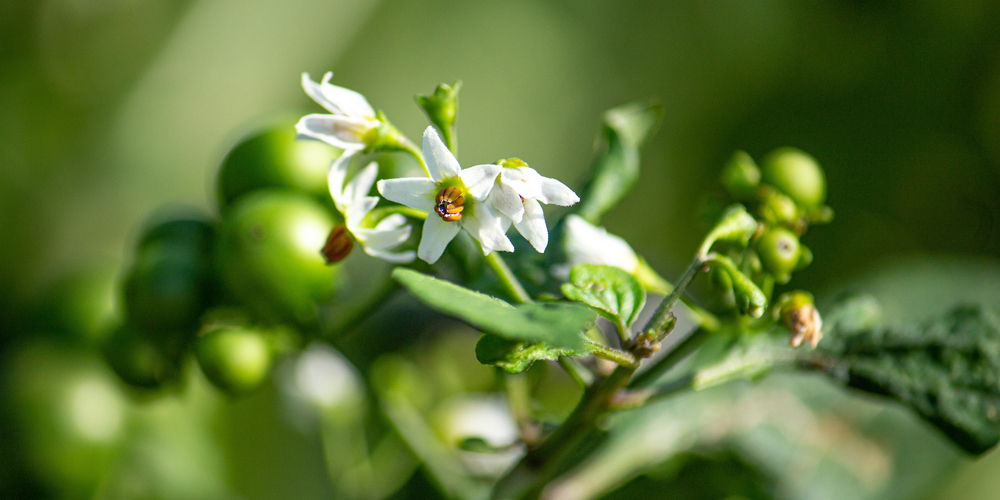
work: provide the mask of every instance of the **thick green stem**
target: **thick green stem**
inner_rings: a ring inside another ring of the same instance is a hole
[[[484,257],[487,266],[491,269],[498,279],[501,285],[507,292],[510,299],[517,303],[522,304],[532,302],[530,295],[525,290],[519,281],[510,269],[498,254],[499,253],[495,251]]]
[[[611,361],[619,365],[635,368],[639,366],[639,362],[634,355],[628,352],[618,350],[604,345],[588,338],[584,338],[584,342],[589,348],[594,356]]]
[[[703,258],[699,255],[686,270],[669,295],[665,298],[644,328],[643,332],[649,335],[658,335],[666,325],[673,308],[704,264]]]

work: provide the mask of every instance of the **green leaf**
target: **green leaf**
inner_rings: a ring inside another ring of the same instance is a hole
[[[850,301],[827,316],[828,331],[816,351],[826,371],[847,385],[864,391],[888,396],[904,403],[937,427],[969,453],[981,454],[997,444],[1000,438],[1000,323],[994,315],[978,306],[963,306],[923,324],[900,327],[877,326],[878,310],[869,299]]]
[[[605,113],[597,151],[589,183],[585,188],[580,203],[576,205],[576,213],[593,224],[597,224],[601,216],[622,200],[633,187],[638,178],[640,170],[640,150],[658,126],[663,113],[663,106],[659,103],[633,103],[609,110]]]
[[[570,299],[587,305],[614,323],[623,337],[629,333],[629,326],[635,321],[645,302],[645,291],[641,283],[629,273],[617,267],[593,264],[580,264],[572,268],[569,278],[569,282],[562,285],[561,289],[564,295]]]
[[[595,320],[596,314],[585,307],[566,303],[532,303],[515,306],[496,298],[405,268],[396,268],[391,275],[423,302],[434,310],[461,320],[482,331],[513,341],[544,342],[553,347],[581,351],[585,349],[581,333]]]
[[[735,380],[757,380],[765,376],[776,366],[789,366],[797,360],[796,350],[788,347],[787,332],[775,330],[763,332],[745,332],[732,335],[715,335],[703,345],[696,358],[696,369],[692,385],[694,389],[701,390]]]
[[[761,316],[767,303],[767,298],[761,290],[755,285],[751,279],[738,270],[732,260],[724,256],[719,255],[715,255],[708,263],[713,266],[718,266],[727,272],[730,276],[737,306],[741,314],[748,314],[755,318]]]
[[[735,204],[728,207],[705,239],[700,253],[703,255],[707,253],[712,244],[717,241],[725,241],[734,242],[746,246],[757,229],[757,221],[749,214],[744,206],[739,204]]]
[[[496,366],[509,373],[515,374],[527,370],[536,360],[556,360],[560,356],[568,356],[581,357],[588,353],[568,349],[551,347],[541,342],[519,342],[508,340],[494,335],[486,334],[478,342],[476,348],[477,360],[482,364]]]

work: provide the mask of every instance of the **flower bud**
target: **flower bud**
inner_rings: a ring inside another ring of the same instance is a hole
[[[783,325],[791,331],[789,346],[798,347],[804,342],[808,342],[814,349],[822,337],[822,320],[814,305],[812,296],[808,292],[800,291],[794,291],[783,295],[779,300],[778,314]]]
[[[443,84],[438,85],[433,94],[429,96],[416,96],[416,102],[425,112],[430,120],[440,131],[446,144],[451,145],[453,137],[453,129],[458,110],[458,95],[462,82],[457,81],[451,85]]]
[[[721,174],[721,181],[725,189],[736,199],[742,201],[748,201],[754,198],[761,179],[761,172],[749,154],[743,151],[737,151],[725,165]]]
[[[762,162],[762,182],[777,189],[805,208],[818,207],[824,203],[826,195],[826,184],[824,172],[815,159],[803,151],[794,148],[787,147],[774,150],[767,155]]]

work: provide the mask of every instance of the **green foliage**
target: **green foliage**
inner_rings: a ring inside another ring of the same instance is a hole
[[[877,313],[869,299],[849,302],[828,318],[828,333],[817,351],[828,372],[847,385],[868,392],[885,395],[904,403],[941,430],[968,453],[981,454],[995,446],[1000,439],[1000,353],[1000,321],[992,314],[978,306],[960,306],[942,316],[918,325],[891,327],[877,325]]]
[[[542,360],[555,360],[562,356],[571,356],[580,357],[587,353],[569,349],[552,347],[542,342],[520,342],[509,340],[490,334],[485,334],[476,345],[476,356],[478,361],[483,364],[496,366],[511,374],[520,373],[530,368],[535,361]]]
[[[633,103],[609,110],[605,114],[597,153],[588,185],[584,189],[581,201],[575,208],[575,212],[592,224],[597,224],[601,216],[622,200],[636,183],[640,170],[640,150],[656,129],[663,114],[663,106],[659,103]]]
[[[721,334],[713,336],[703,345],[696,358],[697,367],[694,374],[693,386],[697,391],[735,380],[756,380],[765,376],[776,366],[793,362],[796,358],[796,352],[787,346],[787,340],[776,331],[767,332],[741,332],[733,334]]]
[[[391,275],[425,304],[439,312],[459,319],[482,331],[513,341],[543,342],[552,347],[583,351],[585,346],[581,332],[594,322],[596,314],[585,307],[563,303],[532,303],[513,306],[499,299],[405,268],[396,268]]]
[[[748,277],[737,269],[736,265],[729,258],[722,256],[714,256],[709,263],[712,267],[721,269],[729,275],[733,289],[737,307],[741,314],[748,314],[754,317],[760,317],[767,303],[767,298],[757,285]]]
[[[727,241],[740,244],[745,246],[758,228],[757,221],[747,211],[745,207],[739,204],[735,204],[728,207],[710,232],[705,238],[702,248],[702,254],[706,253],[713,243],[717,241]]]
[[[623,337],[627,336],[631,324],[635,321],[645,302],[645,291],[641,283],[628,272],[613,266],[590,264],[580,264],[572,268],[569,277],[569,282],[563,284],[561,290],[567,298],[587,305],[614,323],[619,332]]]

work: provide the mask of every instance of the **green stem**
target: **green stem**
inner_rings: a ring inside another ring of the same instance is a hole
[[[585,389],[593,384],[595,378],[593,373],[583,366],[574,358],[567,356],[560,356],[558,359],[558,363],[575,382],[583,388]]]
[[[495,251],[484,257],[485,262],[497,277],[501,285],[507,292],[510,299],[519,304],[529,303],[533,301],[530,296],[510,269],[496,251]]]
[[[531,410],[531,398],[526,374],[507,374],[498,369],[498,373],[503,379],[509,406],[517,424],[523,441],[530,444],[537,442],[540,437],[539,429],[534,420]]]
[[[704,264],[703,257],[699,255],[689,266],[669,295],[665,298],[642,331],[647,334],[658,336],[667,323],[670,314],[674,306],[700,270]]]
[[[634,355],[628,352],[618,350],[604,345],[588,338],[583,338],[584,342],[588,347],[594,356],[614,362],[618,365],[635,368],[639,367],[639,362]]]
[[[627,386],[632,389],[637,389],[645,387],[656,381],[660,376],[685,358],[700,347],[710,336],[711,331],[701,327],[673,346],[671,350],[665,353],[652,365],[647,369],[637,374]]]

